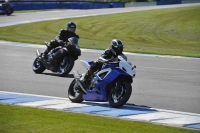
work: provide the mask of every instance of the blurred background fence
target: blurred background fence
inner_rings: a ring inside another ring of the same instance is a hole
[[[42,0],[44,1],[38,0],[10,0],[11,5],[14,5],[14,9],[17,10],[35,10],[54,9],[91,9],[110,8],[119,8],[137,6],[145,6],[164,5],[172,4],[191,3],[200,2],[200,0]],[[0,3],[4,3],[5,2],[4,0],[0,0]]]

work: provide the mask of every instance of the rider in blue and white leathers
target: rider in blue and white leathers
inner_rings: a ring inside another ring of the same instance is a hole
[[[124,54],[122,53],[123,49],[123,43],[122,41],[117,39],[113,39],[111,42],[111,44],[109,48],[105,50],[99,58],[92,64],[90,68],[86,73],[83,78],[81,78],[82,83],[85,84],[90,76],[91,75],[98,70],[100,70],[104,62],[107,62],[111,60],[113,61],[118,60],[118,55]]]

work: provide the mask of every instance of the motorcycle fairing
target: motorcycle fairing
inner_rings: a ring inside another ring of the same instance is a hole
[[[132,83],[133,79],[132,81],[132,76],[131,76],[122,70],[118,68],[110,69],[112,68],[109,68],[105,69],[101,71],[96,74],[95,73],[95,77],[96,77],[98,82],[95,87],[91,90],[87,88],[87,90],[86,88],[87,94],[83,94],[83,99],[87,101],[99,101],[103,102],[108,101],[107,96],[107,91],[106,93],[107,88],[107,84],[108,86],[110,82],[111,83],[120,76],[123,76],[127,78]],[[100,74],[107,72],[105,76],[102,78],[101,78]]]
[[[81,63],[88,71],[90,67],[94,62],[89,60],[88,61],[84,60],[80,60]]]

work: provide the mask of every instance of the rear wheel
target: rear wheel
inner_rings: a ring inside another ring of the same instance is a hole
[[[123,106],[125,103],[126,105],[126,103],[130,97],[132,92],[132,87],[130,82],[125,81],[121,79],[119,80],[118,80],[114,83],[112,88],[110,90],[108,95],[108,99],[110,106],[115,107],[113,108],[117,108]]]
[[[12,14],[14,10],[13,9],[11,6],[10,8],[6,13],[8,16]]]
[[[42,62],[40,61],[38,57],[37,57],[33,63],[33,70],[35,73],[39,73],[39,74],[43,72],[46,68]]]
[[[64,60],[61,62],[60,63],[59,67],[58,68],[58,72],[59,76],[63,77],[69,74],[69,73],[72,69],[74,65],[74,59],[72,57],[68,57],[65,61],[66,62],[63,62]]]
[[[82,94],[83,96],[83,92],[78,84],[77,85],[75,78],[70,85],[69,89],[68,90],[68,96],[70,100],[71,101],[77,103],[81,103],[83,101]]]

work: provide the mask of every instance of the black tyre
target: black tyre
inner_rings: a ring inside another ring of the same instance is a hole
[[[13,8],[9,8],[11,9],[6,13],[8,17],[10,15],[14,12]]]
[[[33,70],[35,73],[39,73],[39,74],[43,72],[46,68],[43,63],[38,59],[40,58],[36,58],[34,62],[33,63]]]
[[[70,100],[71,101],[75,103],[80,103],[84,100],[82,98],[83,92],[79,86],[77,84],[75,78],[70,85],[68,91],[68,97]]]
[[[113,85],[111,89],[109,90],[108,99],[110,106],[115,107],[113,108],[118,108],[124,105],[129,99],[131,95],[132,91],[132,87],[130,82],[125,81],[121,79],[119,80],[117,80]]]
[[[74,58],[70,57],[68,57],[65,63],[63,64],[65,65],[61,65],[62,62],[60,62],[60,64],[58,68],[58,72],[59,76],[63,77],[69,74],[69,73],[72,69],[74,65]]]

